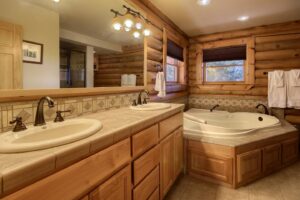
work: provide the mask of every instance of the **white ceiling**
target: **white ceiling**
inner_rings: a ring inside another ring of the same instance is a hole
[[[60,28],[68,30],[98,39],[116,44],[126,44],[139,43],[142,41],[138,41],[131,36],[127,33],[123,32],[117,32],[112,29],[111,23],[114,15],[109,9],[115,9],[124,12],[123,5],[129,5],[123,0],[62,0],[58,3],[56,3],[51,0],[24,0],[26,1],[45,8],[52,10],[59,13],[60,17]]]
[[[291,21],[296,20],[300,20],[300,0],[211,0],[210,4],[206,6],[201,6],[197,4],[197,0],[149,0],[167,16],[189,36],[219,32],[245,28],[262,25]],[[244,22],[237,21],[238,16],[248,15],[250,19]]]

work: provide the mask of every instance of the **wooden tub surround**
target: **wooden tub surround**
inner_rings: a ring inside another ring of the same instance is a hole
[[[188,174],[201,179],[233,188],[238,188],[277,171],[289,165],[294,163],[298,160],[299,144],[299,133],[295,128],[286,122],[281,122],[283,123],[282,127],[276,128],[272,128],[265,130],[260,130],[255,133],[238,138],[225,139],[203,138],[185,134],[186,170]]]
[[[8,182],[5,178],[2,184],[2,196],[1,200],[56,200],[60,199],[69,200],[77,199],[86,200],[144,200],[148,199],[153,200],[163,199],[166,194],[178,176],[182,172],[183,166],[183,105],[173,103],[172,108],[159,111],[133,111],[127,108],[90,115],[90,117],[105,115],[107,119],[103,116],[102,120],[104,128],[99,133],[99,137],[103,133],[102,143],[107,143],[101,150],[95,151],[62,169],[56,171],[56,172],[30,184],[14,187],[14,189],[6,190]],[[116,116],[121,114],[124,121],[127,115],[127,127],[122,129],[118,125],[108,127],[122,118]],[[114,142],[110,145],[107,140],[112,133]],[[26,174],[18,174],[26,179]],[[90,150],[93,148],[90,142]]]

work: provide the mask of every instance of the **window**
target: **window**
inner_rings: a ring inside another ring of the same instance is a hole
[[[208,83],[240,82],[244,82],[245,78],[244,76],[246,55],[246,46],[245,45],[241,46],[236,46],[226,47],[211,49],[203,49],[203,67],[204,81]]]
[[[183,65],[183,48],[178,45],[172,41],[170,40],[168,40],[167,47],[167,53],[166,72],[166,81],[170,83],[178,83],[179,81],[179,76],[181,69]]]
[[[233,60],[231,61],[224,61],[206,62],[204,63],[205,75],[205,82],[240,82],[244,81],[244,67],[245,61],[243,60]]]
[[[179,61],[171,57],[167,57],[166,75],[166,81],[169,82],[178,82],[178,71],[179,67],[178,65]]]

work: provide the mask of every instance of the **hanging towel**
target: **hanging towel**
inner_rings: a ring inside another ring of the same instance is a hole
[[[123,74],[121,77],[121,86],[128,86],[128,74]]]
[[[291,70],[289,73],[289,81],[291,86],[295,86],[299,87],[300,85],[300,70]]]
[[[284,72],[282,77],[281,74],[282,71],[276,71],[272,72],[269,72],[268,75],[268,105],[269,107],[286,108],[287,106],[287,85],[285,79],[286,81],[286,75]]]
[[[278,70],[279,71],[274,71],[274,75],[275,81],[274,83],[276,87],[284,87],[284,79],[285,81],[284,76],[285,75],[284,71]]]
[[[290,108],[300,109],[300,86],[299,82],[300,80],[299,76],[300,74],[300,70],[292,70],[288,72],[286,72],[288,78],[286,79],[288,80],[287,87],[287,106]]]
[[[128,77],[128,86],[136,86],[136,75],[134,74],[129,74]]]
[[[164,72],[158,72],[156,76],[155,89],[157,92],[158,90],[158,97],[165,97],[166,95],[166,84],[164,74]]]

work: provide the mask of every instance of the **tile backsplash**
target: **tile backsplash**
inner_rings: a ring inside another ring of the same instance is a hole
[[[267,98],[259,97],[260,98],[255,97],[255,98],[248,96],[236,96],[216,95],[191,95],[189,98],[189,108],[198,108],[209,109],[213,107],[215,105],[219,103],[220,107],[216,109],[225,110],[232,112],[242,111],[249,112],[257,112],[256,105],[260,103],[266,105],[267,107],[268,101],[267,103]]]
[[[65,118],[71,118],[95,112],[118,108],[127,106],[131,105],[133,100],[137,98],[138,93],[128,93],[124,94],[113,94],[109,95],[89,96],[80,97],[60,98],[54,99],[55,103],[54,108],[49,108],[45,102],[44,109],[44,115],[46,120],[50,121],[54,119],[56,115],[56,111],[61,110],[69,110],[72,112],[63,114]],[[23,118],[24,123],[27,125],[33,124],[35,117],[37,105],[38,101],[23,101],[25,102],[20,102],[0,103],[0,133],[11,130],[13,126],[8,123],[14,119],[18,116]]]

